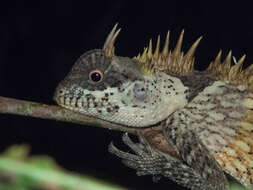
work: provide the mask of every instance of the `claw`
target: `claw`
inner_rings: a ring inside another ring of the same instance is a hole
[[[124,152],[120,150],[116,147],[114,146],[113,142],[111,142],[108,147],[108,151],[113,154],[123,159],[129,160],[131,161],[135,161],[135,162],[139,160],[139,157],[136,155],[125,152]]]
[[[129,136],[128,133],[124,133],[124,136],[123,134],[122,139],[124,143],[125,144],[131,148],[131,150],[135,152],[136,154],[141,156],[142,157],[146,156],[147,154],[144,150],[145,147],[139,143],[134,143]]]

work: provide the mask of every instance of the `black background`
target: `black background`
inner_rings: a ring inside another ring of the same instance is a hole
[[[185,29],[184,45],[182,49],[187,50],[195,39],[202,35],[204,36],[196,53],[196,69],[204,69],[217,54],[220,48],[226,53],[232,48],[234,56],[238,58],[246,52],[247,56],[246,63],[250,64],[253,60],[253,51],[252,47],[253,39],[253,15],[251,6],[240,1],[196,1],[133,1],[121,0],[101,1],[97,0],[87,1],[76,1],[57,0],[53,1],[5,1],[1,1],[0,10],[0,95],[15,98],[53,104],[52,98],[55,88],[59,82],[64,77],[80,54],[90,49],[101,48],[107,35],[117,21],[122,30],[116,43],[116,55],[133,57],[147,45],[150,38],[156,38],[159,33],[164,40],[167,30],[171,31],[170,47],[174,47],[176,41],[181,30]],[[60,165],[69,170],[87,174],[118,183],[131,189],[182,189],[184,189],[165,179],[161,180],[160,183],[152,183],[151,176],[137,177],[134,171],[123,166],[118,159],[107,152],[107,145],[113,140],[116,144],[121,145],[120,141],[121,133],[93,127],[86,127],[74,124],[10,115],[0,115],[0,151],[13,144],[27,143],[31,145],[33,154],[46,154],[55,158]]]

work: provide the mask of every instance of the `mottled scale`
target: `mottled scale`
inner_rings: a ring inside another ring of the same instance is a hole
[[[253,132],[253,111],[249,109],[245,111],[245,114],[241,121],[237,125],[237,130],[236,134],[230,141],[227,145],[214,154],[216,159],[224,169],[225,171],[245,185],[248,189],[253,189]],[[252,96],[252,92],[248,96]],[[248,102],[250,100],[247,100],[247,104]]]
[[[253,101],[250,97],[253,95],[245,90],[238,89],[237,87],[228,85],[225,82],[217,81],[205,89],[197,96],[183,109],[177,112],[171,116],[174,121],[167,126],[170,127],[176,125],[182,130],[194,131],[199,137],[209,150],[213,153],[215,158],[221,166],[225,172],[232,176],[248,188],[252,188],[253,180],[253,112],[249,107],[249,101]]]

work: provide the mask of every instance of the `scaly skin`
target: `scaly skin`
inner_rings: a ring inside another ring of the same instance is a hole
[[[173,147],[179,158],[174,157],[153,147],[146,138],[140,135],[140,143],[133,143],[126,134],[122,140],[132,149],[135,154],[122,152],[112,144],[108,147],[110,152],[120,157],[126,165],[137,170],[138,175],[152,174],[154,180],[158,180],[161,176],[165,176],[179,184],[194,190],[200,189],[207,190],[228,190],[229,186],[225,174],[231,175],[247,188],[252,190],[253,180],[253,132],[252,94],[251,69],[242,71],[241,67],[244,57],[238,61],[236,65],[231,67],[231,54],[229,54],[223,64],[220,64],[220,53],[207,71],[200,72],[193,69],[194,59],[193,54],[201,38],[196,41],[185,56],[181,51],[183,31],[173,52],[168,52],[168,34],[163,52],[159,51],[160,38],[158,38],[156,50],[152,53],[152,43],[144,50],[143,54],[132,59],[125,57],[114,56],[114,42],[120,30],[115,32],[116,26],[109,35],[102,50],[91,50],[82,55],[76,62],[71,71],[59,85],[56,90],[54,98],[59,105],[78,112],[130,127],[147,127],[157,125],[162,125],[163,135],[169,146]]]

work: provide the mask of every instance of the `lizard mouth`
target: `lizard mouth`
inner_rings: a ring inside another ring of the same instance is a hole
[[[132,119],[128,119],[127,113],[118,113],[118,107],[116,106],[111,105],[110,107],[107,106],[106,108],[101,105],[94,107],[94,105],[87,105],[87,101],[85,104],[80,98],[71,97],[66,95],[59,95],[55,96],[54,95],[54,99],[58,105],[72,111],[86,115],[86,116],[94,118],[99,121],[99,120],[108,122],[114,125],[119,125],[128,128],[145,128],[156,127],[160,125],[162,121],[158,122],[154,124],[141,125],[135,125],[138,124],[135,120],[131,118]],[[108,115],[103,115],[104,110],[110,111],[111,112],[106,114]],[[110,118],[108,119],[109,114]],[[102,108],[104,109],[102,112]],[[126,121],[128,122],[123,122]]]

